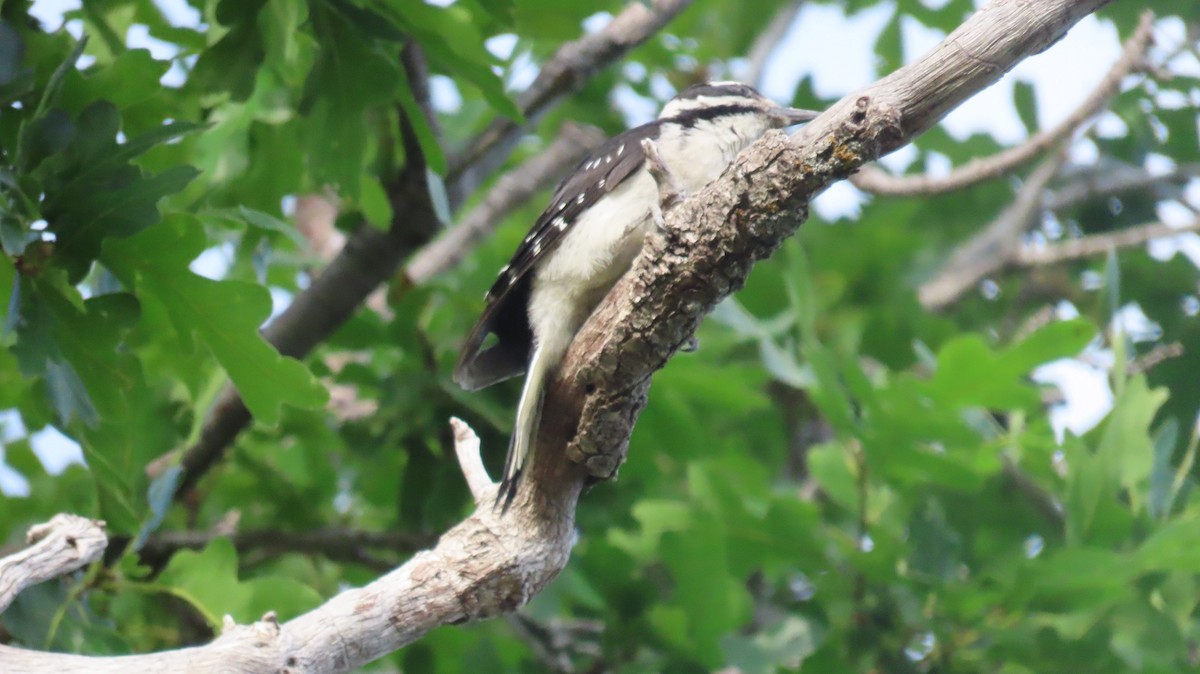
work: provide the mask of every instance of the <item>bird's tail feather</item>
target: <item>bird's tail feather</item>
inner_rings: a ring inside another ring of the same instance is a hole
[[[554,362],[547,350],[539,346],[533,349],[517,411],[516,419],[505,462],[504,471],[495,506],[506,512],[515,497],[520,480],[533,464],[533,445],[540,421],[546,379]]]

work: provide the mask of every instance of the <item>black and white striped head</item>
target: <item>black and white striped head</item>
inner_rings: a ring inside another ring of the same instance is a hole
[[[768,128],[780,128],[815,119],[819,112],[781,106],[761,94],[751,86],[736,82],[709,82],[691,86],[677,94],[663,109],[659,116],[659,120],[672,120],[689,127],[703,121],[712,121],[729,117],[740,117],[753,120]]]

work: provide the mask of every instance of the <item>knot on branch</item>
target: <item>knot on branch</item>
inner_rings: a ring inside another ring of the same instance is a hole
[[[218,642],[226,643],[247,642],[257,649],[261,649],[270,647],[281,650],[280,640],[282,633],[282,629],[275,611],[268,611],[259,620],[247,625],[238,625],[231,615],[224,615],[222,623],[222,629]]]

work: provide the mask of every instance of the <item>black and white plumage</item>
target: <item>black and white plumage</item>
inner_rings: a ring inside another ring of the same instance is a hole
[[[651,139],[678,188],[695,192],[720,175],[741,151],[768,130],[810,120],[818,113],[779,106],[748,86],[739,83],[721,82],[691,86],[666,104],[658,119],[613,137],[585,159],[557,186],[549,207],[541,214],[489,291],[483,313],[467,339],[454,373],[456,383],[473,391],[526,372],[498,500],[506,509],[514,496],[518,480],[531,463],[530,449],[539,421],[544,384],[560,362],[576,332],[639,253],[658,195],[657,185],[646,168],[642,140]],[[490,333],[498,342],[486,349],[481,348]]]

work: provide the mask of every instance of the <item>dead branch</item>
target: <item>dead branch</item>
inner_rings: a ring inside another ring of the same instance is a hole
[[[68,514],[59,514],[46,523],[29,528],[26,538],[28,547],[0,560],[0,612],[7,608],[21,591],[25,588],[71,572],[100,559],[107,544],[103,522]]]
[[[1120,90],[1122,80],[1128,75],[1144,68],[1146,64],[1146,51],[1152,42],[1151,34],[1153,15],[1147,11],[1142,17],[1138,27],[1125,44],[1122,54],[1090,95],[1065,119],[1054,128],[1036,134],[1020,145],[985,158],[976,159],[952,171],[947,176],[936,177],[925,175],[893,176],[876,167],[867,167],[850,179],[855,186],[865,191],[880,195],[895,196],[914,196],[938,194],[957,190],[1009,173],[1066,140],[1077,130],[1105,108],[1109,102]]]

